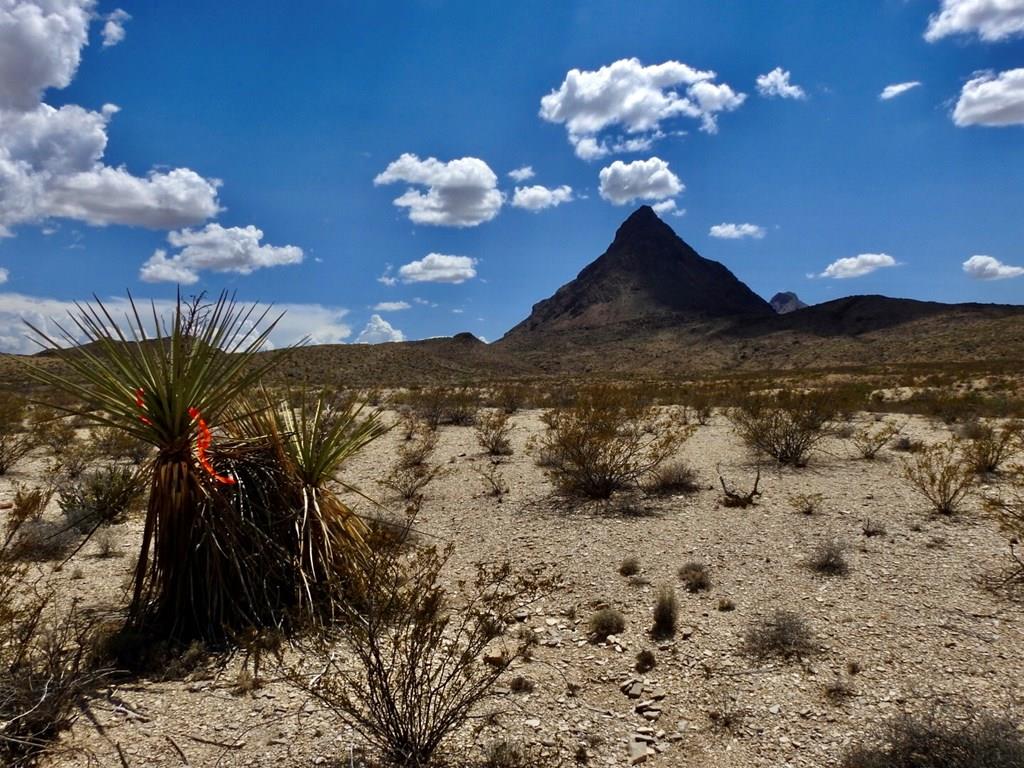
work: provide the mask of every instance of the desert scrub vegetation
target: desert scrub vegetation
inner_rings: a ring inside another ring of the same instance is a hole
[[[806,559],[805,565],[816,574],[828,576],[846,576],[850,570],[845,554],[848,547],[843,541],[832,539],[818,544]]]
[[[663,585],[658,591],[653,611],[653,623],[650,635],[654,638],[663,640],[673,638],[677,630],[679,606],[675,591],[671,586]]]
[[[58,504],[69,526],[84,534],[89,534],[101,526],[124,522],[130,513],[141,508],[145,490],[146,478],[143,472],[132,466],[120,464],[109,464],[85,473],[75,480],[63,485],[58,494]]]
[[[988,511],[994,514],[1009,539],[1010,570],[1004,580],[1005,586],[1024,587],[1024,555],[1021,551],[1021,545],[1024,540],[1024,465],[1017,465],[1012,468],[1010,480],[1004,492],[999,495],[990,495],[985,498],[985,506]]]
[[[843,757],[842,768],[1015,768],[1024,764],[1024,736],[1018,723],[1009,717],[996,715],[978,710],[970,706],[964,706],[955,711],[937,707],[921,713],[905,713],[890,721],[879,735],[868,743],[855,745]]]
[[[813,516],[821,513],[824,505],[824,495],[820,493],[799,493],[788,496],[788,500],[794,511],[805,516]]]
[[[882,423],[872,426],[868,425],[856,431],[851,435],[850,440],[860,458],[867,460],[874,460],[882,449],[902,431],[901,427],[891,423]]]
[[[29,577],[29,570],[17,553],[16,543],[27,520],[16,509],[7,513],[0,535],[0,764],[14,768],[25,768],[36,765],[38,759],[76,719],[87,696],[108,673],[96,665],[93,652],[95,641],[94,625],[73,606],[62,613],[53,606],[53,592]]]
[[[903,477],[914,489],[930,503],[934,512],[943,515],[951,515],[957,512],[966,498],[971,494],[974,481],[974,470],[964,459],[959,450],[958,440],[953,439],[932,446],[913,455],[903,463]]]
[[[697,474],[686,462],[675,460],[677,461],[667,461],[651,471],[643,486],[646,493],[653,495],[693,494],[701,489]]]
[[[437,431],[424,421],[415,420],[404,423],[405,439],[398,449],[398,456],[388,475],[380,482],[402,499],[408,501],[418,498],[430,483],[443,472],[443,466],[433,463],[433,455],[437,445],[438,437]]]
[[[15,395],[7,394],[0,394],[0,475],[4,475],[11,469],[35,447],[34,435],[24,428],[24,421],[26,413],[26,405],[23,399]]]
[[[566,495],[594,499],[608,499],[617,491],[638,485],[676,452],[690,435],[691,430],[667,416],[662,416],[651,406],[639,404],[625,392],[612,387],[598,387],[579,392],[575,404],[550,410],[543,417],[547,428],[536,445],[543,467],[559,492]]]
[[[749,627],[745,635],[743,646],[745,652],[757,659],[762,660],[772,657],[787,659],[806,656],[812,653],[815,649],[813,635],[806,622],[799,614],[782,609],[774,611],[770,616],[759,619]]]
[[[730,411],[730,418],[738,434],[748,447],[757,453],[771,457],[781,464],[799,467],[805,466],[813,449],[831,433],[837,414],[837,405],[831,392],[816,392],[794,393],[786,391],[772,396],[755,394]]]
[[[984,475],[997,472],[1004,463],[1024,447],[1024,421],[1011,421],[999,429],[988,424],[978,423],[964,444],[964,459],[976,474]]]
[[[510,456],[513,452],[510,439],[513,428],[507,412],[500,410],[484,414],[476,419],[475,429],[477,440],[482,449],[490,456]]]
[[[620,611],[610,608],[603,608],[596,611],[591,617],[589,623],[589,628],[592,640],[596,642],[603,642],[610,636],[620,634],[625,628],[625,618]]]
[[[476,575],[451,592],[441,584],[441,573],[453,554],[451,545],[442,548],[420,546],[402,558],[386,547],[366,551],[361,558],[361,579],[353,587],[351,599],[340,605],[341,619],[337,629],[314,637],[315,672],[293,670],[289,679],[377,748],[388,765],[415,768],[431,767],[446,741],[493,693],[494,686],[528,650],[530,640],[503,636],[506,626],[515,624],[514,611],[551,591],[554,582],[537,569],[516,573],[508,562],[476,566]],[[348,663],[335,651],[339,645],[355,663]]]
[[[58,357],[68,373],[37,365],[28,369],[36,379],[70,395],[78,404],[63,408],[94,425],[112,427],[153,447],[154,455],[143,465],[148,489],[142,538],[132,579],[126,630],[187,644],[192,639],[224,640],[249,626],[288,627],[329,622],[344,594],[347,568],[363,545],[364,524],[330,491],[330,479],[343,461],[385,431],[377,414],[363,417],[355,406],[339,418],[327,419],[322,395],[299,405],[254,395],[262,376],[281,360],[281,353],[255,357],[280,318],[222,295],[211,302],[201,295],[187,302],[179,299],[167,315],[131,304],[126,320],[118,322],[100,301],[80,306],[53,336],[30,325],[35,340]]]
[[[677,574],[679,579],[690,593],[695,593],[709,590],[711,586],[711,582],[709,570],[703,563],[692,561],[686,563],[679,568]]]

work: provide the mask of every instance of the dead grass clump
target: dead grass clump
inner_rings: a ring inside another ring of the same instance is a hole
[[[837,408],[831,393],[823,392],[791,393],[786,392],[773,397],[754,396],[731,411],[730,417],[739,435],[752,450],[771,457],[781,464],[799,467],[805,466],[813,449],[828,436],[836,418]]]
[[[689,592],[694,593],[710,590],[711,585],[711,581],[708,568],[703,563],[697,562],[688,562],[679,568],[678,573],[678,577],[684,584]]]
[[[700,485],[696,471],[683,461],[672,461],[655,468],[651,473],[644,485],[644,490],[648,493],[654,495],[666,495],[691,494],[700,490]]]
[[[639,559],[633,556],[628,556],[621,563],[618,570],[619,574],[624,577],[631,577],[641,572],[641,563]]]
[[[487,454],[493,456],[507,456],[512,455],[513,451],[509,437],[513,429],[508,413],[501,411],[493,411],[477,418],[475,430],[478,442]]]
[[[522,675],[518,675],[509,680],[509,689],[514,693],[531,693],[535,690],[536,686],[534,681]]]
[[[481,768],[532,768],[536,763],[529,753],[522,745],[503,739],[491,743],[486,747]]]
[[[793,509],[800,514],[807,516],[812,516],[821,512],[824,500],[824,495],[820,493],[803,493],[790,495],[788,500]]]
[[[895,424],[883,423],[873,428],[868,426],[854,432],[850,439],[861,458],[868,460],[874,460],[882,449],[901,432],[901,428]]]
[[[744,650],[753,657],[761,660],[771,657],[778,657],[784,659],[807,656],[814,651],[813,635],[806,622],[800,615],[790,611],[780,609],[754,623],[747,631],[744,641]]]
[[[431,459],[437,444],[437,433],[422,423],[414,430],[412,437],[399,446],[397,461],[389,474],[380,483],[393,491],[403,500],[412,500],[422,495],[423,490],[437,477],[442,473],[443,467],[432,463]]]
[[[944,712],[937,709],[921,714],[904,714],[891,721],[882,733],[870,744],[854,746],[843,758],[842,768],[1018,768],[1024,764],[1024,734],[1017,723],[1009,718],[980,712],[968,706],[965,713]]]
[[[636,485],[672,455],[690,435],[690,430],[666,418],[660,418],[653,407],[639,404],[625,393],[613,387],[599,387],[580,392],[574,405],[549,411],[544,418],[548,428],[536,447],[546,463],[546,472],[560,492],[567,495],[596,499],[607,499],[615,492]]]
[[[477,470],[484,484],[485,494],[496,499],[500,502],[510,489],[508,484],[501,473],[500,464],[493,462],[487,464],[483,470]]]
[[[867,518],[862,523],[861,529],[864,536],[870,538],[881,536],[884,536],[887,532],[886,526],[882,522]]]
[[[842,542],[835,540],[830,540],[819,544],[809,556],[806,562],[807,567],[818,574],[829,576],[845,576],[849,571],[849,566],[845,557],[847,546]]]
[[[669,639],[675,635],[678,622],[678,602],[675,591],[671,586],[665,585],[659,589],[653,612],[653,623],[651,634],[655,639]]]
[[[647,649],[637,652],[635,659],[635,670],[639,673],[645,673],[655,668],[656,664],[656,657],[654,653]]]
[[[920,452],[904,462],[903,476],[919,494],[927,499],[936,513],[950,515],[958,511],[962,503],[971,492],[974,479],[974,471],[959,454],[957,440],[951,440],[944,443],[935,445]]]
[[[592,638],[596,643],[606,640],[609,636],[621,633],[625,628],[625,619],[622,613],[614,609],[606,608],[597,611],[591,616],[589,627]]]
[[[964,460],[976,474],[989,474],[997,472],[1005,461],[1024,446],[1024,422],[1014,421],[999,429],[986,424],[979,424],[976,434],[968,440],[964,448]]]

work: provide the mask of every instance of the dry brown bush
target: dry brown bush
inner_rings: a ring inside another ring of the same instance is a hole
[[[974,479],[974,471],[964,460],[960,453],[957,439],[952,439],[944,443],[937,444],[919,452],[904,462],[903,475],[913,488],[929,501],[936,513],[950,515],[958,511],[962,503],[971,492]]]
[[[512,455],[513,451],[509,437],[514,429],[510,422],[508,413],[504,411],[493,411],[477,417],[475,427],[477,441],[487,454],[493,456],[507,456]]]
[[[777,610],[773,614],[757,621],[747,631],[744,642],[745,651],[756,658],[763,659],[774,656],[786,659],[809,655],[814,649],[813,636],[804,619],[793,611]]]
[[[574,405],[549,411],[544,417],[548,429],[538,442],[537,450],[544,463],[546,472],[562,494],[596,499],[607,499],[615,492],[638,484],[677,451],[693,431],[670,418],[660,415],[654,408],[640,404],[626,393],[612,387],[600,387],[580,392]]]
[[[829,435],[837,415],[837,404],[831,392],[814,392],[801,393],[783,392],[773,396],[753,396],[730,412],[730,417],[739,435],[749,447],[758,453],[772,457],[781,464],[802,467],[806,465],[812,450]]]
[[[901,432],[901,427],[890,423],[883,423],[874,427],[868,426],[854,432],[850,439],[861,458],[872,461],[884,447]]]
[[[369,549],[362,565],[362,576],[350,601],[343,606],[343,622],[338,632],[326,633],[312,649],[318,665],[313,675],[293,671],[292,682],[315,697],[343,722],[353,728],[380,751],[388,764],[408,768],[427,768],[446,741],[489,696],[510,665],[527,652],[527,641],[501,636],[517,608],[550,591],[553,583],[536,570],[517,575],[508,562],[478,566],[475,578],[456,591],[441,586],[441,572],[453,554],[451,546],[439,551],[432,547],[416,548],[410,555],[398,557],[392,549]],[[355,663],[350,665],[334,651],[339,643]]]
[[[34,436],[23,428],[23,421],[26,411],[25,402],[17,396],[5,394],[0,397],[0,475],[5,474],[35,446],[36,442]]]
[[[964,447],[965,460],[976,474],[987,474],[997,472],[1003,464],[1024,446],[1024,422],[1014,421],[1008,423],[1001,428],[996,428],[990,425],[979,423],[978,428],[967,441]]]

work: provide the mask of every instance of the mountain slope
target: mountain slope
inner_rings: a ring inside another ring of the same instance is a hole
[[[771,306],[740,281],[722,264],[703,258],[685,242],[646,205],[631,215],[619,228],[612,243],[604,254],[581,271],[575,279],[560,288],[553,296],[534,305],[531,315],[507,333],[504,339],[511,342],[571,331],[620,329],[620,334],[629,335],[685,321],[715,318],[768,317],[774,314]]]

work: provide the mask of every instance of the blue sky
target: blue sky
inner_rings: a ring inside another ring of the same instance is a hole
[[[292,318],[274,341],[311,333],[316,341],[414,339],[468,330],[493,341],[605,249],[619,223],[641,203],[657,204],[664,219],[701,254],[723,262],[762,296],[793,289],[808,303],[864,292],[946,301],[1022,302],[1024,288],[1024,0],[857,0],[853,2],[489,2],[321,3],[4,0],[0,4],[0,228],[0,349],[24,350],[18,318],[42,319],[89,295],[172,298],[180,281],[184,293],[231,288],[243,299],[284,305]],[[883,100],[883,88],[908,86]]]

